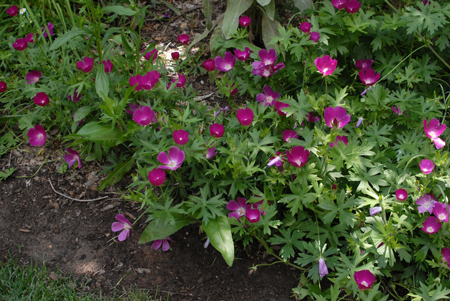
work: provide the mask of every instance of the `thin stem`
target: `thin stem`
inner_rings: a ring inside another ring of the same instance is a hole
[[[422,45],[422,46],[418,48],[412,52],[406,57],[399,62],[391,71],[384,76],[378,81],[381,82],[383,80],[389,75],[398,67],[407,59],[413,54],[419,50],[427,46],[428,45]]]

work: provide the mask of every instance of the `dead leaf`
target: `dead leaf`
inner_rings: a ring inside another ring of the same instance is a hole
[[[51,272],[48,277],[52,280],[55,281],[60,280],[58,279],[62,279],[65,277],[60,276],[53,272]]]

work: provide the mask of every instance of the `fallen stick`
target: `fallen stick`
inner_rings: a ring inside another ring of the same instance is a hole
[[[59,192],[55,190],[50,179],[48,179],[52,189],[55,193],[60,195],[71,200],[81,202],[87,202],[96,201],[108,198],[108,196],[100,197],[101,198],[91,199],[83,200],[70,197]]]

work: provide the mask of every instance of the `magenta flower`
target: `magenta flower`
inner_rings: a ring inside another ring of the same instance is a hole
[[[50,32],[50,36],[53,36],[54,34],[53,30],[54,26],[52,23],[48,22],[47,26],[46,26],[42,28],[42,32],[44,33],[44,37],[47,38],[48,36],[48,34],[46,29],[47,27],[49,34]]]
[[[325,261],[323,257],[320,257],[319,260],[319,276],[322,277],[327,276],[325,275],[329,274],[329,272],[326,265]]]
[[[104,66],[104,69],[105,73],[110,73],[112,71],[113,65],[110,59],[105,60],[107,61],[103,60],[102,62]]]
[[[280,93],[273,91],[271,87],[270,86],[266,86],[263,88],[263,92],[265,93],[260,93],[256,96],[256,100],[262,104],[266,105],[264,106],[270,105],[272,108],[276,102],[276,98],[277,100],[280,96]]]
[[[246,215],[245,213],[247,220],[251,223],[255,223],[259,221],[260,219],[260,214],[261,216],[260,210],[249,207],[246,211]]]
[[[133,114],[133,120],[139,124],[143,126],[149,125],[154,119],[154,112],[149,106],[145,106],[143,107],[135,110]]]
[[[306,115],[306,117],[307,121],[311,122],[315,122],[315,123],[320,121],[320,117],[318,116],[314,116],[312,115],[316,112],[312,111],[310,112]]]
[[[49,99],[48,95],[44,92],[38,92],[33,99],[33,100],[36,105],[44,107],[45,106],[49,103]]]
[[[27,133],[27,135],[29,138],[29,142],[31,146],[41,146],[45,143],[47,136],[45,130],[42,126],[38,125],[34,125],[34,128],[30,128]]]
[[[140,109],[144,107],[143,106],[139,104],[140,105],[131,103],[129,105],[129,109],[126,109],[126,111],[128,114],[132,114],[134,113],[136,109]]]
[[[404,189],[397,189],[396,192],[396,197],[398,201],[405,201],[407,199],[408,195],[407,191]]]
[[[335,141],[330,143],[330,147],[333,148],[336,144],[337,146],[337,142],[340,141],[344,143],[346,146],[348,143],[348,137],[346,136],[341,136],[339,135],[337,136]]]
[[[89,57],[84,57],[82,61],[78,61],[76,64],[78,69],[83,72],[86,73],[90,72],[92,70],[94,63],[94,59],[93,59]]]
[[[132,225],[130,221],[126,218],[125,218],[123,214],[116,214],[115,219],[119,221],[112,224],[111,230],[114,232],[123,231],[119,234],[118,239],[119,241],[123,241],[127,239],[130,235],[130,233]]]
[[[439,221],[444,222],[449,222],[448,217],[448,213],[450,208],[447,204],[439,203],[441,202],[436,202],[433,210],[433,214],[436,216]]]
[[[168,156],[166,152],[160,152],[157,158],[161,163],[166,164],[158,166],[159,168],[164,169],[175,170],[179,168],[182,164],[185,158],[185,153],[177,147],[173,147],[169,150],[169,154]]]
[[[294,146],[291,151],[287,150],[286,153],[289,163],[295,167],[301,168],[301,167],[305,166],[308,161],[310,153],[308,150],[304,149],[304,147],[300,146]]]
[[[363,70],[371,68],[372,64],[373,64],[373,60],[368,60],[360,59],[362,60],[357,60],[355,67],[361,70]]]
[[[16,40],[12,45],[15,50],[22,51],[26,49],[28,45],[28,44],[25,38],[20,38]]]
[[[426,118],[423,122],[424,128],[425,133],[428,138],[430,138],[435,145],[437,149],[439,149],[445,146],[445,142],[441,139],[439,137],[446,129],[446,125],[444,124],[440,125],[442,124],[436,119],[432,119],[428,125],[427,119]]]
[[[18,7],[16,5],[12,5],[14,6],[9,7],[6,11],[9,15],[13,17],[17,15],[18,13]]]
[[[6,82],[2,81],[0,83],[0,92],[2,92],[2,93],[6,91],[7,90],[7,86]]]
[[[236,116],[240,124],[244,126],[248,126],[252,124],[254,116],[254,115],[253,111],[249,108],[244,108],[246,109],[238,109],[237,115]]]
[[[188,132],[181,129],[179,130],[175,130],[173,134],[173,138],[175,143],[179,145],[183,145],[187,143],[189,140],[189,136]]]
[[[442,258],[442,262],[447,262],[447,265],[450,269],[450,250],[449,248],[445,248],[441,250]]]
[[[216,56],[215,60],[214,58],[216,68],[220,71],[227,72],[233,69],[236,59],[237,58],[233,56],[231,52],[225,52],[224,56],[222,59],[220,56]]]
[[[239,19],[239,24],[243,27],[248,27],[251,22],[251,17],[245,16],[241,16]]]
[[[274,50],[273,48],[268,51],[265,49],[261,49],[258,53],[259,56],[261,60],[261,62],[257,62],[265,66],[267,66],[274,65],[277,59],[277,55],[275,49]]]
[[[302,22],[299,26],[299,28],[302,32],[307,33],[309,33],[311,30],[311,23],[309,22]]]
[[[393,113],[397,114],[399,116],[403,114],[403,113],[400,109],[399,105],[397,105],[397,110],[394,106],[390,108],[395,112]]]
[[[229,213],[228,216],[230,218],[235,217],[238,221],[239,219],[239,218],[246,215],[246,211],[250,209],[250,206],[245,198],[237,198],[237,202],[233,200],[229,201],[227,205],[227,209],[234,212]]]
[[[171,56],[173,60],[178,60],[180,56],[180,53],[178,52],[173,52],[172,51]]]
[[[216,147],[215,146],[211,148],[209,148],[208,147],[207,152],[205,156],[208,160],[215,156],[218,153],[215,151]]]
[[[256,203],[253,203],[252,208],[256,209],[261,213],[259,214],[265,216],[265,211],[264,211],[262,206],[263,202],[263,200],[260,201]],[[254,195],[257,197],[260,197],[256,195]]]
[[[360,2],[356,0],[349,0],[346,7],[347,12],[351,14],[358,12],[361,6],[361,2]]]
[[[338,106],[334,108],[330,107],[327,107],[324,112],[324,118],[327,126],[331,128],[335,127],[336,128],[343,128],[346,124],[350,123],[351,115],[347,114],[347,112],[345,108]]]
[[[36,83],[40,80],[41,74],[41,72],[39,71],[34,70],[29,72],[28,72],[26,76],[27,84],[32,83]]]
[[[152,50],[146,53],[145,53],[144,57],[147,61],[150,60],[151,57],[153,63],[156,59],[158,55],[158,51],[156,48]],[[145,49],[144,50],[145,52]]]
[[[216,123],[215,123],[211,125],[209,129],[210,131],[211,136],[215,137],[216,138],[221,138],[224,134],[224,132],[225,130],[223,125]]]
[[[204,69],[205,68],[208,71],[214,71],[216,67],[215,66],[215,61],[212,59],[207,59],[209,60],[205,60],[202,65]]]
[[[78,102],[80,101],[82,96],[80,95],[82,94],[78,94],[77,90],[75,90],[73,95],[73,100],[71,95],[69,95],[67,97],[68,99],[73,101],[74,102]]]
[[[252,63],[253,69],[252,73],[256,75],[260,75],[267,78],[268,77],[275,73],[280,69],[284,68],[286,66],[282,62],[275,65],[275,63],[277,59],[277,55],[275,49],[271,49],[268,51],[264,49],[262,49],[258,52],[259,58],[260,56],[261,61],[256,61]]]
[[[36,34],[32,33],[30,33],[26,35],[26,38],[25,38],[28,43],[32,43],[36,42],[34,40],[34,35]]]
[[[421,228],[420,229],[428,234],[433,234],[439,231],[442,225],[437,219],[437,218],[433,216],[429,216],[423,224],[423,227]]]
[[[320,38],[320,33],[318,32],[311,32],[310,35],[310,40],[316,43]]]
[[[277,101],[274,106],[274,107],[277,111],[278,115],[282,116],[286,116],[288,114],[284,112],[283,113],[282,109],[288,107],[290,107],[290,105],[279,101]]]
[[[238,90],[239,89],[235,88],[233,89],[231,89],[230,92],[230,96],[232,96],[236,94],[237,94]],[[233,88],[235,86],[234,82],[231,86],[231,88]],[[225,86],[228,87],[228,86],[229,85]]]
[[[149,172],[148,177],[148,179],[151,184],[155,186],[160,186],[164,183],[166,179],[166,175],[165,171],[159,168],[156,168]]]
[[[266,165],[270,167],[274,165],[275,165],[278,167],[283,166],[283,162],[287,159],[284,157],[287,155],[283,152],[277,152],[276,155],[270,158],[268,164]]]
[[[431,196],[427,194],[424,194],[424,196],[419,198],[416,202],[416,205],[419,205],[417,209],[418,209],[419,213],[424,213],[427,211],[431,214],[437,202],[434,200],[432,200]]]
[[[363,290],[370,289],[373,284],[375,280],[375,276],[368,270],[362,270],[354,273],[354,278],[359,288],[359,289]]]
[[[182,34],[178,36],[177,39],[180,44],[184,45],[188,43],[189,41],[189,35],[185,34]]]
[[[380,73],[376,73],[376,71],[370,68],[366,69],[362,69],[359,73],[360,80],[361,80],[363,84],[367,86],[371,86],[375,84],[379,79],[381,74]]]
[[[286,129],[285,131],[284,129],[282,136],[283,136],[283,140],[287,143],[289,143],[291,138],[296,139],[298,139],[298,133],[292,130]]]
[[[67,151],[69,154],[64,155],[63,158],[69,165],[69,168],[71,168],[74,163],[77,162],[78,162],[78,166],[79,170],[81,167],[81,163],[80,156],[78,152],[69,148],[68,147]]]
[[[332,4],[335,8],[340,10],[341,9],[345,8],[347,5],[347,1],[349,0],[332,0]]]
[[[173,78],[171,81],[173,82],[171,83],[175,83],[176,81],[176,87],[180,88],[184,88],[186,81],[186,76],[183,74],[179,74],[178,76],[178,80]],[[169,89],[171,85],[168,85],[167,88]]]
[[[234,53],[236,58],[241,61],[243,61],[247,60],[250,56],[251,52],[250,48],[246,47],[244,47],[246,48],[242,51],[238,49],[235,49]]]
[[[219,107],[219,111],[215,113],[214,112],[214,117],[216,117],[221,113],[223,112],[225,114],[226,111],[230,110],[228,106],[224,107]]]
[[[431,1],[425,0],[422,1],[422,2],[424,6],[431,3]],[[450,267],[450,266],[449,265],[449,267]]]
[[[158,250],[161,246],[162,244],[162,251],[168,251],[170,248],[169,241],[169,239],[172,243],[173,241],[169,236],[164,239],[157,240],[152,244],[152,248],[155,250]]]
[[[369,211],[370,215],[372,216],[381,212],[382,210],[382,208],[380,207],[372,207],[374,208],[370,208]]]
[[[155,84],[159,82],[160,74],[157,70],[153,70],[142,76],[143,75],[137,75],[133,77],[130,77],[129,82],[130,86],[135,86],[133,85],[139,84],[135,87],[135,91],[139,91],[143,89],[147,90],[151,90],[154,86]]]
[[[314,62],[319,72],[323,74],[323,76],[327,76],[332,74],[335,70],[337,66],[338,61],[335,59],[333,60],[329,55],[325,55],[322,57],[317,57]]]
[[[430,174],[433,170],[435,166],[435,163],[432,161],[427,159],[423,159],[419,164],[419,166],[421,170],[424,174]]]

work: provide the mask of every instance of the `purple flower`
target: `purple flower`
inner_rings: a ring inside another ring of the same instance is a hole
[[[437,202],[433,200],[432,199],[430,195],[426,194],[423,195],[425,196],[419,198],[416,202],[416,205],[419,205],[417,209],[418,209],[419,213],[423,213],[427,211],[431,214]]]
[[[419,164],[419,166],[421,170],[424,174],[430,174],[433,170],[435,166],[435,163],[432,161],[427,159],[423,159]]]
[[[189,140],[189,136],[188,132],[181,129],[179,130],[175,130],[173,134],[173,138],[175,143],[179,145],[183,145],[187,143]]]
[[[148,74],[141,76],[143,75],[137,75],[133,77],[130,77],[129,82],[130,86],[138,85],[135,87],[135,91],[139,91],[143,89],[147,90],[151,90],[158,81],[159,83],[160,74],[158,71],[154,70],[152,71],[146,73]]]
[[[337,142],[340,141],[344,143],[346,145],[348,144],[348,140],[347,136],[341,136],[339,135],[337,136],[335,141],[330,143],[330,147],[333,148],[336,144],[337,146]]]
[[[151,59],[149,58],[152,58],[152,62],[154,62],[156,59],[158,55],[158,50],[156,48],[146,53],[145,54],[144,56],[147,61]],[[145,52],[145,49],[144,50]]]
[[[208,147],[207,152],[205,156],[208,160],[215,156],[218,153],[215,151],[216,147],[215,146],[211,148],[209,148]]]
[[[346,7],[347,12],[351,14],[358,12],[361,6],[361,2],[360,2],[356,0],[349,0]]]
[[[251,53],[251,52],[250,48],[246,47],[244,47],[246,48],[242,51],[238,49],[235,49],[234,53],[236,58],[241,61],[244,61],[248,59]]]
[[[355,67],[361,70],[363,70],[371,68],[372,64],[373,64],[373,60],[368,60],[360,59],[362,60],[357,60]]]
[[[431,3],[431,1],[426,0],[422,0],[424,1],[422,2],[424,6]],[[449,266],[450,268],[450,265]]]
[[[337,66],[338,61],[335,59],[333,60],[329,55],[325,55],[322,57],[317,57],[314,62],[319,72],[323,74],[323,76],[327,76],[332,74],[335,70]]]
[[[209,129],[210,131],[211,136],[215,137],[216,138],[221,138],[224,134],[224,132],[225,130],[223,125],[216,123],[215,123],[211,125]]]
[[[168,14],[163,14],[162,17],[164,18],[168,18],[171,16]]]
[[[45,106],[49,103],[49,99],[48,95],[44,92],[38,92],[33,99],[33,100],[36,105],[44,107]]]
[[[36,42],[34,40],[34,35],[36,34],[32,33],[28,33],[25,38],[28,43],[32,43]]]
[[[165,171],[159,168],[156,168],[149,172],[148,177],[148,179],[151,184],[155,186],[160,186],[164,183],[166,179],[166,175]]]
[[[76,63],[77,67],[79,70],[85,72],[83,73],[87,73],[91,71],[93,67],[94,59],[93,59],[89,57],[84,57],[82,61],[79,61]]]
[[[450,269],[450,249],[448,248],[443,248],[441,252],[442,256],[442,262],[447,262],[447,265]]]
[[[9,15],[13,17],[17,15],[18,11],[18,7],[16,5],[12,5],[14,6],[9,7],[6,11]]]
[[[347,5],[347,1],[349,0],[332,0],[332,4],[335,8],[340,10],[341,9],[345,8]]]
[[[279,101],[277,101],[274,106],[277,111],[278,115],[282,116],[286,116],[288,114],[284,112],[283,113],[282,109],[288,107],[290,107],[290,105]]]
[[[327,276],[325,275],[329,274],[325,261],[322,256],[321,258],[320,256],[319,261],[319,276],[322,277]]]
[[[363,84],[367,86],[371,86],[375,84],[379,79],[381,74],[380,73],[376,73],[376,71],[370,68],[366,69],[362,69],[359,73],[360,80],[361,80]]]
[[[139,124],[143,126],[149,125],[154,119],[154,113],[152,109],[148,106],[144,106],[144,107],[135,110],[133,114],[133,120]]]
[[[310,112],[306,115],[306,117],[307,121],[312,122],[318,122],[320,121],[320,117],[318,116],[314,116],[312,115],[316,112],[312,111]]]
[[[436,202],[433,210],[433,214],[436,216],[439,221],[448,223],[448,214],[450,207],[446,204],[438,202]]]
[[[258,52],[259,58],[260,56],[261,61],[256,61],[252,63],[253,69],[252,73],[256,75],[260,75],[267,78],[268,77],[275,73],[280,69],[284,68],[286,66],[282,62],[275,65],[275,63],[277,59],[277,55],[275,49],[271,49],[268,51],[264,49],[262,49]]]
[[[104,66],[104,69],[105,73],[110,73],[112,71],[113,65],[110,59],[107,59],[107,61],[103,60],[102,62]]]
[[[268,51],[266,49],[262,49],[258,52],[259,58],[260,56],[261,62],[260,63],[265,66],[274,65],[277,59],[277,55],[275,49],[274,50],[273,48]]]
[[[258,202],[253,204],[252,207],[252,208],[256,209],[261,213],[259,214],[265,216],[265,211],[264,211],[262,206],[263,202],[263,200],[262,200]],[[256,195],[255,195],[257,197],[261,197]]]
[[[227,72],[233,69],[236,59],[237,58],[233,56],[231,52],[225,52],[224,56],[222,59],[220,56],[216,56],[216,57],[214,60],[216,68],[220,71]]]
[[[180,55],[180,53],[178,52],[172,52],[171,55],[172,59],[177,60],[179,59]]]
[[[254,115],[253,111],[249,108],[244,108],[246,109],[238,109],[237,115],[236,116],[240,124],[244,126],[248,126],[252,124],[254,116]]]
[[[114,218],[120,222],[114,222],[112,225],[111,230],[114,232],[123,231],[119,234],[118,239],[119,241],[123,241],[129,237],[130,235],[131,228],[132,224],[129,220],[125,218],[123,214],[117,214]]]
[[[12,45],[15,50],[22,51],[26,49],[28,45],[28,43],[25,38],[20,38],[16,40]]]
[[[445,146],[445,142],[441,139],[439,137],[446,129],[446,125],[444,124],[440,125],[442,124],[436,119],[432,119],[428,125],[427,119],[426,118],[423,122],[424,128],[425,133],[428,138],[430,138],[435,145],[437,149],[439,149]]]
[[[245,198],[237,198],[237,202],[233,200],[229,201],[227,205],[227,209],[234,212],[229,213],[228,216],[229,218],[234,217],[239,220],[239,218],[246,215],[246,211],[251,208],[250,207],[250,206]]]
[[[205,68],[208,71],[214,71],[216,67],[215,66],[215,61],[212,59],[207,59],[209,60],[205,60],[202,65],[204,69]]]
[[[29,138],[29,142],[31,145],[32,146],[41,146],[45,143],[47,136],[45,130],[42,126],[38,125],[34,125],[34,128],[30,128],[27,133],[27,135]]]
[[[7,90],[7,86],[6,82],[2,81],[0,83],[0,92],[2,92],[2,93],[6,91]]]
[[[371,216],[372,216],[381,212],[382,210],[382,208],[380,207],[372,207],[374,208],[370,208],[369,211]]]
[[[270,158],[268,164],[266,165],[270,167],[274,165],[275,165],[278,167],[283,166],[283,162],[286,160],[285,155],[287,155],[283,152],[277,152],[276,155]]]
[[[255,223],[259,221],[260,219],[260,214],[261,216],[260,210],[249,207],[246,211],[246,215],[245,213],[247,220],[251,223]]]
[[[140,105],[131,103],[129,105],[129,109],[126,109],[126,112],[129,114],[133,114],[136,109],[140,109],[144,107],[143,106],[139,104]]]
[[[63,158],[69,165],[69,168],[71,168],[74,163],[77,162],[78,162],[78,166],[79,170],[81,167],[81,163],[80,156],[78,152],[69,148],[68,147],[67,151],[69,154],[64,155]]]
[[[178,76],[178,80],[173,78],[171,81],[173,82],[171,83],[175,83],[176,81],[176,87],[180,88],[184,88],[186,81],[186,76],[183,74],[179,74]],[[171,85],[168,85],[167,88],[170,88]]]
[[[338,106],[334,108],[330,107],[327,107],[324,112],[324,118],[327,126],[331,128],[335,127],[336,128],[343,128],[346,124],[350,123],[351,115],[347,114],[347,112],[345,108]]]
[[[419,228],[428,234],[433,234],[439,231],[442,225],[437,219],[437,218],[433,216],[429,216],[423,224],[423,228]]]
[[[73,95],[73,100],[71,95],[69,95],[67,97],[68,99],[73,101],[74,102],[79,102],[82,96],[80,95],[82,94],[78,94],[77,90],[75,90]]]
[[[397,110],[394,106],[390,108],[395,112],[393,113],[397,114],[399,116],[403,114],[403,113],[400,109],[399,105],[397,105]]]
[[[27,84],[33,83],[37,83],[40,79],[41,75],[41,73],[40,71],[32,70],[34,71],[29,71],[26,76]]]
[[[185,34],[182,34],[178,36],[177,39],[180,44],[184,45],[188,43],[189,41],[189,35]]]
[[[361,117],[360,117],[357,122],[356,124],[356,128],[358,128],[362,123],[364,119]]]
[[[166,152],[160,152],[158,156],[157,157],[158,161],[166,165],[162,165],[158,166],[159,168],[164,169],[175,170],[179,168],[182,164],[185,158],[185,153],[177,147],[173,147],[169,150],[169,154],[168,156]]]
[[[44,33],[44,37],[47,38],[48,36],[47,32],[46,27],[48,28],[48,33],[49,31],[51,37],[52,36],[54,35],[53,31],[54,25],[52,23],[48,22],[47,26],[42,28],[42,32]]]
[[[310,40],[316,43],[317,43],[320,38],[320,33],[318,32],[310,32]]]
[[[363,290],[370,289],[373,284],[375,280],[375,276],[368,270],[362,270],[354,273],[354,278],[359,288],[359,289]]]
[[[289,143],[291,138],[296,139],[298,138],[298,136],[297,132],[296,132],[292,130],[287,129],[283,131],[283,140],[287,143]]]
[[[301,167],[305,166],[308,161],[310,153],[308,150],[304,149],[304,147],[300,146],[294,146],[291,151],[287,150],[286,153],[289,163],[295,167],[301,168]]]
[[[221,113],[223,112],[224,113],[229,110],[230,110],[228,106],[224,107],[219,107],[219,111],[215,113],[214,112],[214,117],[216,117]]]
[[[239,19],[239,24],[243,27],[248,27],[251,22],[251,17],[245,16],[241,16]]]
[[[161,246],[162,244],[162,251],[168,251],[170,248],[169,241],[169,239],[172,243],[173,241],[169,236],[164,239],[157,240],[152,244],[152,248],[155,250],[158,250]]]
[[[276,102],[276,98],[277,100],[280,96],[280,93],[273,91],[271,87],[270,86],[266,86],[263,88],[263,92],[265,93],[260,93],[256,96],[256,100],[261,103],[264,103],[265,106],[270,105],[272,108]]]
[[[396,197],[398,201],[405,201],[407,199],[408,195],[407,191],[404,189],[397,189],[396,192]]]
[[[309,22],[302,22],[299,26],[299,28],[302,32],[307,33],[309,33],[311,29],[311,23]]]

